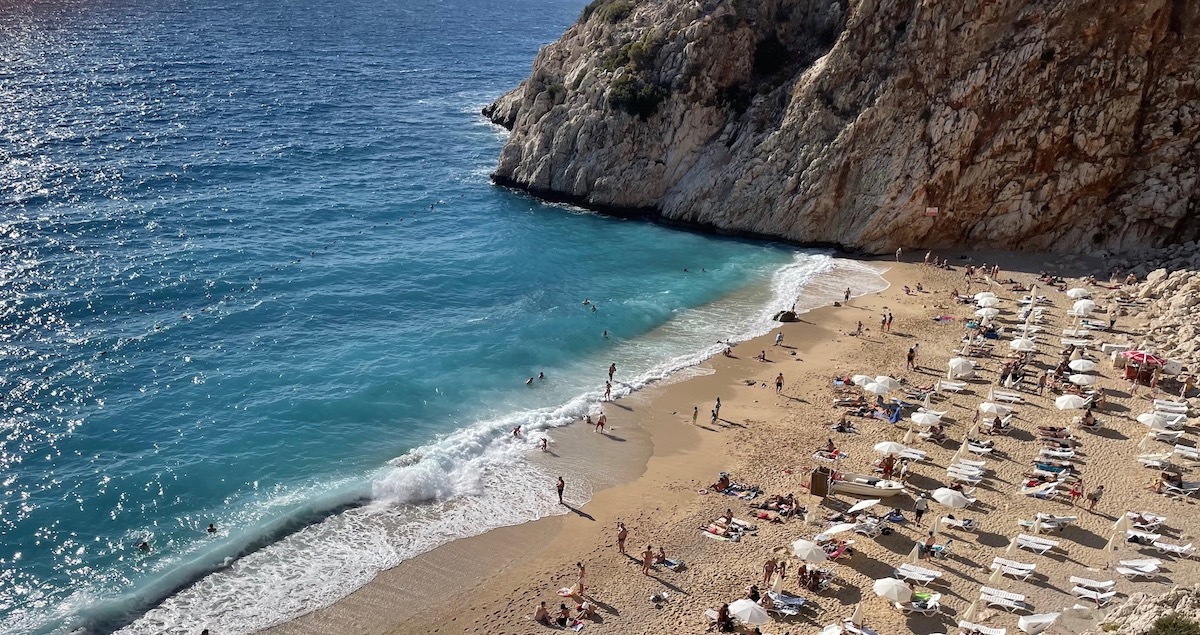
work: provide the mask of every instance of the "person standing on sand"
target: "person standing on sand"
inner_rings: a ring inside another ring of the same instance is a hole
[[[611,382],[617,369],[616,363],[611,363],[608,371],[609,381]]]
[[[782,344],[783,338],[783,334],[781,333],[777,333],[774,344],[775,346],[779,346]]]
[[[577,562],[577,581],[579,588],[579,594],[581,598],[583,595],[584,589],[585,571],[585,567],[582,562]]]
[[[916,366],[915,365],[915,348],[911,347],[909,348],[906,358],[906,368],[909,370],[914,370]]]
[[[601,412],[598,416],[594,432],[604,433],[605,426],[607,422],[607,418],[605,413]]]
[[[714,415],[719,418],[719,412],[721,408],[721,401],[719,397],[716,399],[714,411]]]
[[[1100,485],[1094,490],[1088,494],[1087,498],[1089,502],[1089,511],[1093,511],[1096,505],[1101,499],[1104,493],[1105,485]]]
[[[1077,506],[1079,501],[1083,495],[1083,481],[1079,480],[1072,484],[1069,494],[1072,507]]]
[[[898,247],[895,253],[896,261],[900,262],[902,255],[902,248]]]
[[[769,587],[771,578],[776,569],[776,563],[774,558],[768,558],[763,565],[763,587]]]
[[[855,334],[857,336],[861,336],[863,332],[863,324],[861,320],[857,322],[857,328]]]
[[[627,540],[628,531],[623,522],[618,522],[617,525],[618,530],[617,535],[617,544],[619,553],[626,556],[625,546],[626,538]]]
[[[645,575],[649,575],[650,568],[653,562],[654,553],[651,545],[647,545],[646,549],[642,554],[642,573]]]
[[[563,495],[565,487],[565,482],[561,476],[559,476],[556,483],[556,487],[558,498],[560,504],[565,504],[563,500]]]
[[[886,332],[887,324],[887,318],[886,314],[881,316],[881,322],[880,333],[882,334]]]
[[[844,294],[844,303],[848,303],[851,296],[851,288],[847,287]]]
[[[718,415],[716,410],[715,409],[711,411],[711,424],[715,426],[717,423],[718,419]]]
[[[914,507],[915,521],[917,525],[922,526],[922,518],[928,508],[928,500],[925,494],[921,493],[915,502]]]
[[[779,373],[775,380],[775,386],[777,394],[781,394],[783,388],[784,382],[784,378],[782,373]]]
[[[890,334],[890,332],[894,317],[892,313],[890,311],[887,315],[887,330]]]
[[[694,406],[692,415],[691,420],[692,425],[696,425],[698,417],[698,406]]]

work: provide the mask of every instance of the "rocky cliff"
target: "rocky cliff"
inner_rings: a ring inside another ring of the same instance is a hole
[[[1121,251],[1200,237],[1200,3],[1193,0],[842,0],[595,0],[560,40],[541,49],[528,80],[484,110],[486,115],[512,130],[494,176],[496,182],[600,210],[642,213],[731,232],[776,236],[800,242],[834,244],[867,252],[971,246],[1082,252]]]

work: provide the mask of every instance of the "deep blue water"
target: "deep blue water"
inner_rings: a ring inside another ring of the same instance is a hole
[[[725,240],[548,206],[490,185],[487,177],[504,138],[477,110],[525,77],[538,47],[556,38],[578,15],[584,0],[348,0],[341,2],[20,2],[0,1],[0,624],[4,633],[102,632],[125,626],[128,632],[245,632],[344,596],[379,570],[454,537],[557,512],[542,487],[507,478],[502,490],[489,476],[518,464],[534,479],[527,446],[504,439],[517,422],[534,432],[527,443],[594,408],[609,360],[619,362],[627,391],[704,357],[716,338],[761,331],[770,306],[789,302],[811,277],[836,266],[829,258],[769,245]],[[721,306],[739,288],[755,306]],[[541,370],[550,378],[530,389],[522,381]]]

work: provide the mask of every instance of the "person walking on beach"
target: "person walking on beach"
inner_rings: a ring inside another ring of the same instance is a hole
[[[721,401],[719,397],[716,399],[714,411],[714,415],[719,418],[719,412],[721,408]]]
[[[925,494],[921,493],[915,502],[914,507],[915,521],[918,525],[922,525],[922,519],[925,513],[928,509],[928,500]]]
[[[1088,494],[1087,498],[1089,502],[1089,511],[1093,511],[1096,505],[1101,499],[1104,493],[1105,485],[1100,485],[1094,490]]]
[[[844,293],[844,303],[848,303],[849,300],[851,296],[851,290],[848,286]]]
[[[609,381],[611,382],[617,369],[616,363],[611,363],[608,371]]]
[[[783,334],[781,333],[777,333],[774,344],[775,346],[779,346],[782,344],[783,338]]]
[[[606,382],[604,401],[611,401],[611,392],[612,386],[611,382]]]
[[[777,394],[781,394],[783,388],[784,382],[784,378],[782,373],[779,373],[775,380],[775,386]]]
[[[1072,507],[1076,507],[1083,495],[1083,482],[1080,480],[1073,483],[1069,492]]]
[[[626,556],[625,546],[626,538],[627,540],[628,531],[623,522],[618,522],[617,525],[618,530],[617,535],[617,544],[619,553]]]
[[[892,313],[890,311],[887,315],[887,330],[890,334],[890,332],[894,317]]]
[[[642,554],[642,573],[645,575],[649,575],[650,570],[653,560],[654,553],[651,545],[647,545],[646,549]]]
[[[694,406],[692,415],[691,419],[692,425],[696,425],[698,417],[698,406]]]
[[[907,362],[907,366],[906,366],[908,370],[914,370],[916,366],[915,365],[915,348],[910,347],[906,356]]]
[[[716,425],[718,420],[718,416],[717,412],[714,408],[711,412],[711,424],[715,426]]]
[[[563,500],[563,494],[565,487],[565,482],[561,476],[559,476],[556,483],[556,487],[558,498],[560,504],[565,504]]]
[[[898,247],[895,253],[896,261],[900,262],[902,254],[902,248]]]
[[[881,318],[881,322],[880,333],[882,334],[886,332],[887,324],[887,316],[882,314]]]
[[[769,587],[772,575],[773,575],[776,569],[776,563],[773,557],[766,560],[763,566],[763,587]]]
[[[596,425],[594,431],[597,432],[604,433],[605,426],[607,422],[607,418],[605,413],[601,412],[597,418]]]
[[[855,334],[857,336],[861,336],[863,332],[863,324],[861,320],[860,319],[857,323],[857,328]]]

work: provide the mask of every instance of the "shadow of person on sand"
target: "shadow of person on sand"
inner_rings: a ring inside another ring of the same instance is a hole
[[[594,522],[595,518],[586,512],[580,509],[569,504],[564,503],[563,505],[568,508],[568,510],[581,517]]]

